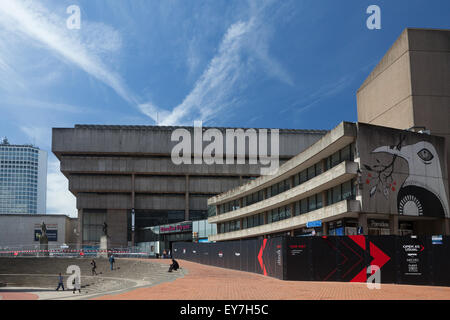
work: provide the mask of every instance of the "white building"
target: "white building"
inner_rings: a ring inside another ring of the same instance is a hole
[[[46,209],[47,170],[47,152],[31,145],[10,145],[6,138],[0,143],[0,214],[46,214]]]

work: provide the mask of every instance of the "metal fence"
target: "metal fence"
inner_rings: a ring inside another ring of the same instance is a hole
[[[118,258],[122,257],[133,258],[148,258],[154,255],[142,248],[136,246],[132,247],[127,247],[109,248],[106,250],[101,250],[99,243],[91,243],[89,244],[84,244],[80,249],[78,244],[65,244],[61,245],[53,244],[49,244],[44,248],[40,247],[40,245],[30,244],[28,245],[20,244],[12,246],[0,246],[0,257],[74,257],[78,258],[87,257],[91,258],[94,257],[103,257],[113,255]]]

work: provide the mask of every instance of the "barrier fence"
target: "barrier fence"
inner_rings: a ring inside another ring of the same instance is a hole
[[[147,258],[152,255],[148,252],[143,251],[136,247],[114,248],[105,250],[101,250],[97,244],[83,245],[82,249],[77,249],[76,243],[71,245],[54,245],[46,249],[40,249],[39,246],[33,245],[21,245],[6,247],[0,247],[0,257],[40,257],[44,256],[57,257],[95,257],[113,254],[117,257],[140,257]]]
[[[450,286],[450,237],[444,236],[370,236],[357,235],[353,236],[285,237],[257,240],[246,240],[209,243],[193,243],[179,242],[173,244],[173,257],[209,265],[257,273],[285,280],[317,281],[366,282],[372,273],[367,271],[369,266],[379,266],[380,283],[390,283],[424,285],[437,285]]]

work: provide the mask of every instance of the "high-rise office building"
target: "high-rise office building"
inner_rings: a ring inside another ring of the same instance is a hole
[[[10,144],[5,137],[0,143],[0,214],[46,214],[47,164],[47,152],[31,145],[14,145]]]

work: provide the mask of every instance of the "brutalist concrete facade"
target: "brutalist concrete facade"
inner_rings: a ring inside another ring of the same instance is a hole
[[[69,179],[69,190],[76,196],[80,235],[78,241],[81,246],[97,242],[104,221],[108,224],[109,246],[114,247],[126,246],[139,241],[131,231],[131,209],[135,208],[136,218],[136,230],[145,227],[188,220],[198,220],[207,218],[207,199],[242,184],[251,179],[260,175],[261,164],[249,164],[248,158],[244,164],[174,164],[171,158],[172,149],[179,142],[170,140],[173,130],[182,128],[194,134],[194,127],[131,126],[75,125],[75,128],[53,128],[52,150],[59,160],[61,172]],[[279,129],[279,153],[280,165],[319,140],[328,131],[318,130],[301,130]],[[216,128],[225,134],[226,128]],[[209,143],[203,142],[204,147]],[[246,150],[248,156],[248,144]]]

